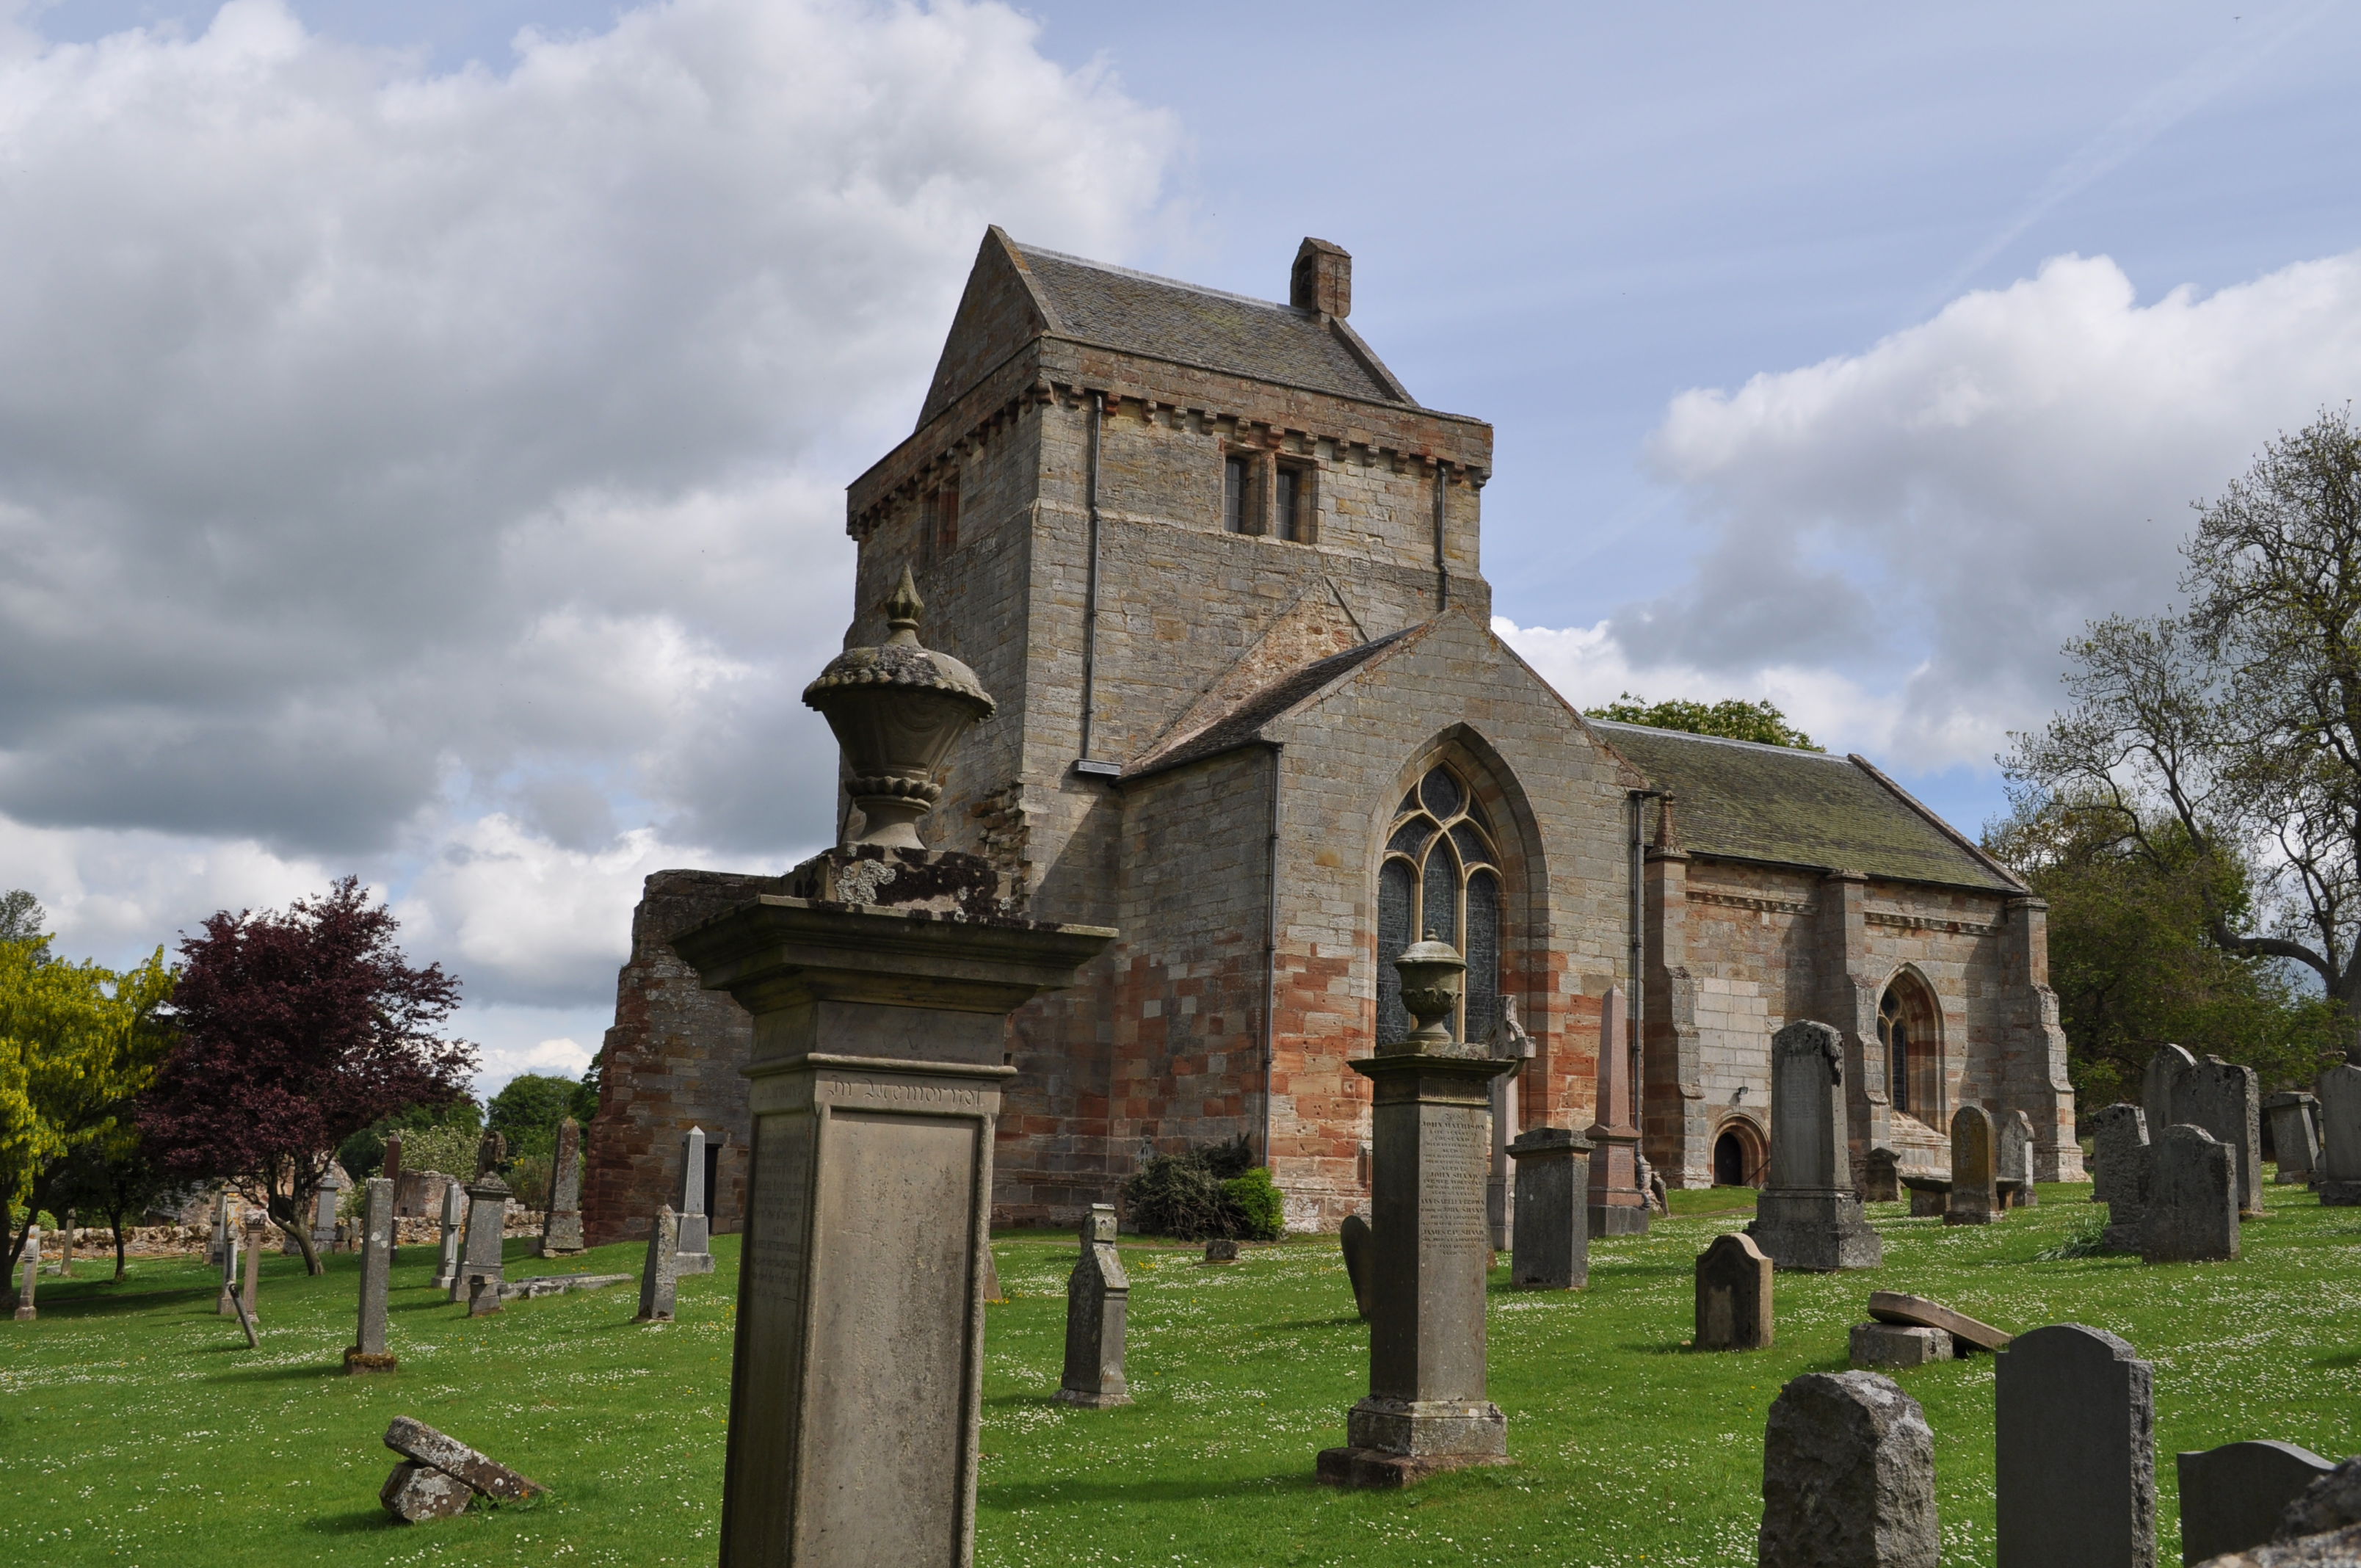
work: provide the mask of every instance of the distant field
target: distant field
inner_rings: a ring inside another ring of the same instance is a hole
[[[1888,1261],[1873,1274],[1779,1277],[1777,1348],[1742,1356],[1688,1352],[1693,1255],[1752,1212],[1743,1193],[1683,1193],[1650,1237],[1597,1243],[1590,1290],[1548,1296],[1511,1291],[1496,1272],[1490,1323],[1494,1396],[1509,1414],[1512,1466],[1442,1478],[1407,1495],[1336,1494],[1311,1482],[1313,1454],[1343,1439],[1345,1411],[1366,1388],[1366,1344],[1332,1240],[1249,1249],[1236,1267],[1202,1267],[1192,1249],[1130,1245],[1133,1408],[1090,1413],[1055,1404],[1071,1238],[1016,1232],[996,1240],[1006,1304],[992,1308],[978,1564],[1363,1563],[1745,1564],[1752,1563],[1764,1413],[1786,1377],[1844,1365],[1846,1331],[1874,1287],[1926,1293],[2011,1330],[2076,1321],[2119,1332],[2157,1365],[2162,1562],[2179,1558],[2170,1453],[2245,1438],[2280,1437],[2336,1457],[2361,1448],[2361,1212],[2323,1209],[2301,1189],[2274,1189],[2241,1264],[2148,1268],[2125,1258],[2070,1255],[2102,1212],[2079,1187],[2042,1188],[2040,1207],[1979,1232],[1872,1208]],[[129,1279],[43,1280],[39,1323],[0,1323],[0,1555],[19,1563],[140,1565],[710,1563],[715,1557],[737,1249],[717,1237],[718,1275],[684,1280],[677,1325],[635,1328],[631,1288],[527,1303],[472,1322],[426,1288],[430,1252],[412,1247],[394,1274],[393,1377],[345,1377],[337,1360],[350,1335],[357,1259],[338,1255],[324,1280],[273,1255],[265,1265],[263,1348],[249,1353],[234,1321],[214,1317],[209,1272],[187,1261],[135,1261]],[[443,1427],[552,1486],[553,1499],[415,1528],[390,1524],[374,1497],[393,1459],[379,1437],[401,1412]],[[1992,1362],[1980,1358],[1903,1374],[1935,1428],[1947,1565],[1991,1563]],[[565,1271],[637,1271],[642,1248],[614,1246],[568,1264]],[[510,1245],[511,1274],[558,1271]]]

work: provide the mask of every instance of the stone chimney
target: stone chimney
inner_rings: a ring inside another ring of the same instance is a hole
[[[1290,302],[1298,309],[1314,310],[1337,318],[1348,317],[1351,306],[1351,258],[1348,252],[1331,242],[1307,236],[1301,243],[1292,269]]]

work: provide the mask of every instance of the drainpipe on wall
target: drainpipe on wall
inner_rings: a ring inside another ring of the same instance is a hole
[[[1263,1013],[1263,1078],[1261,1101],[1262,1163],[1267,1168],[1271,1163],[1272,1114],[1271,1108],[1275,1065],[1275,1018],[1277,955],[1279,927],[1279,869],[1281,818],[1280,788],[1283,743],[1268,742],[1269,766],[1267,857],[1266,982]]]
[[[1074,766],[1077,773],[1111,780],[1120,775],[1120,763],[1094,758],[1095,664],[1101,575],[1101,521],[1099,496],[1104,406],[1104,394],[1092,393],[1086,477],[1087,543],[1085,621],[1082,682],[1080,755]]]
[[[1439,461],[1435,464],[1435,479],[1433,528],[1438,613],[1448,607],[1448,577],[1445,544],[1446,500],[1448,477],[1448,465]]]

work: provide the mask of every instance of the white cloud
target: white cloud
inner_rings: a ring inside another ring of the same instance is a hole
[[[230,0],[201,34],[129,31],[82,47],[0,35],[0,884],[33,887],[82,951],[156,941],[223,905],[282,904],[348,869],[397,894],[412,954],[446,960],[480,1002],[588,1003],[609,998],[639,876],[662,864],[778,864],[829,833],[834,751],[796,697],[849,618],[841,487],[905,433],[985,224],[1091,254],[1122,255],[1161,214],[1177,128],[1093,71],[1067,71],[1036,52],[1035,24],[1000,5],[874,5],[849,0],[686,0],[624,12],[606,32],[562,38],[523,33],[512,70],[445,72],[309,34],[280,0]]]
[[[1682,492],[1708,541],[1685,582],[1562,645],[1568,667],[1605,673],[1653,696],[1744,695],[1790,683],[1797,704],[1820,703],[1831,733],[1885,734],[1872,750],[1907,768],[1990,763],[2008,728],[2037,722],[2055,703],[2059,645],[2092,617],[2159,609],[2171,598],[2191,502],[2217,494],[2274,434],[2361,390],[2361,254],[2294,265],[2211,296],[2183,287],[2143,306],[2128,277],[2109,258],[2058,258],[2010,289],[1971,293],[1862,353],[1675,399],[1648,448],[1655,471]]]

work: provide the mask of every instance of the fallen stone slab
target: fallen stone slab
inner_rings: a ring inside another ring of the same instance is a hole
[[[1872,1370],[1913,1367],[1955,1358],[1952,1336],[1944,1330],[1916,1325],[1872,1321],[1852,1326],[1849,1338],[1849,1358],[1853,1367]]]
[[[1940,1329],[1951,1335],[1956,1344],[1994,1353],[2005,1347],[2011,1341],[2012,1335],[1927,1299],[1905,1293],[1881,1290],[1871,1293],[1868,1308],[1871,1316],[1880,1321]]]
[[[596,1290],[632,1281],[635,1277],[628,1274],[575,1275],[543,1277],[504,1282],[500,1287],[500,1295],[504,1301],[523,1299],[538,1299],[579,1290]]]
[[[500,1500],[517,1500],[545,1492],[547,1488],[440,1431],[410,1417],[397,1417],[386,1431],[385,1444],[402,1456],[450,1475],[478,1493]]]
[[[467,1486],[452,1475],[414,1460],[405,1460],[394,1468],[380,1491],[380,1501],[387,1509],[404,1523],[416,1523],[456,1516],[465,1510],[474,1493]]]

